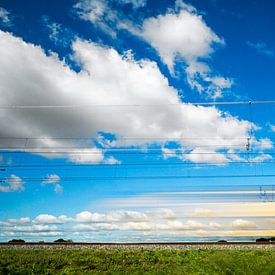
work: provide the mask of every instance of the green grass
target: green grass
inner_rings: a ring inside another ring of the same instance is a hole
[[[113,251],[99,250],[23,250],[21,251],[11,250],[0,251],[0,274],[212,274],[255,274],[260,275],[269,274],[275,274],[275,251],[258,251],[254,250],[250,251],[232,250],[197,250],[181,251],[177,250],[163,251],[129,251],[117,250]]]

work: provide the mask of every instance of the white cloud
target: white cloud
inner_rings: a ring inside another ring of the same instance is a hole
[[[55,193],[59,193],[59,194],[63,192],[63,187],[57,182],[60,182],[61,179],[60,176],[59,176],[55,174],[50,174],[52,175],[47,175],[45,179],[42,182],[43,185],[53,184],[54,185],[54,189]]]
[[[162,147],[162,151],[164,159],[173,158],[173,157],[177,157],[177,149],[172,149],[164,147]]]
[[[64,233],[57,231],[44,231],[46,232],[41,231],[27,232],[25,231],[21,232],[17,232],[5,231],[7,232],[0,233],[0,236],[3,237],[37,237],[35,238],[44,237],[53,237],[60,236]]]
[[[147,215],[143,213],[134,211],[118,210],[114,211],[107,214],[93,213],[88,211],[84,211],[80,213],[77,214],[75,220],[79,222],[95,223],[102,222],[124,222],[133,221],[138,222],[145,221],[149,219]]]
[[[235,229],[239,229],[244,230],[253,229],[257,228],[257,226],[254,222],[242,219],[238,219],[234,220],[231,224],[231,226]]]
[[[11,25],[11,21],[10,12],[5,9],[6,8],[0,7],[0,25],[1,23],[6,26],[10,26]]]
[[[24,186],[24,181],[19,177],[13,174],[10,177],[4,181],[4,184],[0,184],[0,192],[19,192],[24,191],[25,187]]]
[[[33,223],[42,224],[59,224],[66,223],[72,220],[68,217],[64,215],[57,216],[57,217],[52,215],[46,214],[39,214],[33,221]]]
[[[98,163],[102,162],[104,159],[104,155],[102,150],[98,148],[94,147],[95,148],[87,149],[83,149],[79,150],[79,149],[70,150],[70,155],[69,153],[70,158],[73,162],[85,164],[89,164]],[[81,153],[79,153],[77,152],[81,151]]]
[[[87,211],[80,212],[73,218],[64,215],[56,216],[48,214],[41,214],[32,220],[28,217],[24,217],[17,219],[9,219],[0,223],[0,237],[9,236],[54,236],[57,232],[64,236],[73,235],[81,238],[91,231],[96,232],[106,231],[108,236],[116,240],[118,231],[127,231],[127,240],[132,240],[132,232],[141,232],[141,239],[151,235],[152,237],[161,236],[184,236],[188,237],[201,236],[257,236],[257,232],[262,234],[271,235],[275,233],[273,229],[274,220],[270,219],[265,219],[261,220],[257,214],[252,217],[248,220],[240,218],[227,222],[223,217],[212,215],[208,215],[210,211],[199,209],[196,212],[204,214],[188,219],[180,214],[182,210],[175,213],[173,210],[169,209],[157,209],[150,211],[139,211],[119,210],[103,213],[98,213]],[[233,204],[228,204],[229,209]]]
[[[69,47],[71,43],[71,42],[75,37],[74,33],[68,28],[59,23],[51,21],[51,18],[47,16],[42,16],[42,22],[49,36],[49,38],[54,44],[59,45],[65,47]]]
[[[96,137],[99,132],[113,133],[118,137],[115,146],[146,145],[160,140],[145,139],[148,137],[161,137],[165,140],[181,139],[180,144],[186,146],[192,146],[196,152],[201,150],[199,145],[206,145],[213,146],[213,152],[223,148],[223,144],[238,147],[240,137],[246,138],[252,124],[247,121],[238,119],[213,107],[204,107],[181,103],[176,90],[169,85],[167,80],[161,73],[155,63],[147,60],[136,61],[129,52],[121,56],[115,49],[103,47],[89,41],[76,40],[72,46],[72,58],[81,68],[79,74],[72,70],[54,54],[47,56],[40,47],[26,43],[8,33],[0,32],[0,68],[1,74],[0,105],[38,105],[43,104],[50,105],[157,105],[154,107],[130,108],[88,108],[64,109],[60,110],[52,109],[45,114],[45,110],[17,110],[1,109],[1,115],[8,121],[1,129],[1,136],[36,137],[42,136],[49,138],[36,140],[32,145],[46,149],[25,149],[33,153],[38,153],[49,158],[67,157],[71,161],[81,163],[97,163],[105,161],[104,151],[96,146],[91,142],[88,149],[72,149],[67,153],[62,153],[66,147],[84,146],[79,141],[54,139],[54,137],[73,136],[78,133],[79,137]],[[196,162],[201,161],[211,162],[219,160],[225,162],[226,158],[221,153],[207,158],[202,154],[192,155],[189,160]],[[179,105],[165,108],[161,105],[179,103]],[[136,140],[123,140],[123,137],[136,137]],[[9,146],[8,140],[1,141],[3,145]],[[200,137],[215,137],[212,139],[204,140]]]
[[[144,213],[135,211],[118,210],[116,211],[111,212],[107,215],[107,219],[110,221],[115,221],[119,222],[124,221],[133,221],[137,222],[148,221],[149,219],[148,215]]]
[[[275,132],[275,125],[270,124],[270,127],[271,131]]]
[[[60,177],[58,175],[54,174],[50,175],[47,175],[45,179],[43,180],[43,184],[54,184],[60,181]]]
[[[255,147],[263,150],[268,149],[269,149],[273,148],[273,144],[271,140],[268,138],[261,138],[263,139],[259,139],[258,141],[254,139],[251,142],[252,146],[256,146]]]
[[[63,192],[63,188],[60,184],[56,184],[54,188],[54,191],[57,193],[62,193]]]
[[[230,89],[233,84],[233,80],[228,78],[226,78],[219,76],[211,76],[211,70],[207,64],[203,62],[193,61],[187,66],[186,71],[187,77],[187,81],[191,88],[196,89],[199,93],[206,92],[212,99],[216,99],[223,96],[222,91],[225,89]]]
[[[170,209],[166,208],[160,208],[162,209],[157,209],[147,214],[154,219],[159,219],[172,220],[176,219],[176,215],[174,211]]]
[[[183,58],[186,62],[190,63],[200,57],[208,57],[213,52],[212,43],[218,43],[220,44],[224,42],[206,25],[201,16],[190,12],[186,10],[182,10],[178,13],[168,13],[164,15],[160,15],[155,18],[146,19],[143,24],[142,35],[153,47],[157,49],[164,63],[168,65],[169,69],[173,72],[174,63],[176,58],[179,57]]]
[[[123,5],[127,4],[131,4],[135,9],[140,8],[146,6],[147,0],[114,0],[117,2]]]
[[[274,50],[269,48],[266,43],[262,42],[255,42],[247,41],[247,45],[251,48],[255,50],[260,54],[271,57],[274,57],[275,55],[275,54]]]
[[[102,31],[114,38],[117,36],[117,30],[122,29],[127,29],[131,27],[133,23],[127,19],[126,15],[117,9],[116,10],[113,6],[114,3],[121,5],[130,4],[134,10],[145,6],[147,1],[145,0],[113,0],[109,1],[105,0],[80,0],[74,5],[74,9],[76,13],[81,19],[89,22]]]
[[[26,235],[24,234],[28,235],[29,233],[48,232],[56,231],[57,230],[57,226],[55,225],[46,225],[40,224],[24,225],[21,224],[17,225],[7,225],[2,228],[1,229],[0,231],[1,233],[7,231],[12,235],[21,234],[19,233]]]
[[[13,222],[26,223],[30,222],[30,218],[28,217],[23,217],[17,220],[9,219],[8,222]]]
[[[174,221],[169,221],[167,225],[168,225],[168,229],[175,230],[198,230],[203,229],[207,226],[199,222],[193,220],[189,220],[185,223],[184,223],[180,221],[176,220]]]
[[[214,222],[210,222],[209,225],[209,227],[215,229],[219,229],[224,228],[222,227],[224,226],[219,223]]]
[[[106,165],[107,164],[121,164],[121,161],[118,160],[112,156],[108,158],[105,160]]]
[[[193,12],[197,12],[196,8],[193,6],[184,2],[181,0],[176,0],[175,3],[175,9],[176,11],[185,10],[191,13]]]
[[[213,74],[209,66],[204,62],[199,60],[209,58],[214,51],[214,45],[224,45],[224,40],[216,35],[207,25],[204,21],[201,15],[198,14],[195,8],[181,1],[176,1],[175,11],[169,10],[166,14],[144,20],[140,35],[157,50],[162,60],[168,67],[171,73],[174,74],[174,68],[178,60],[182,60],[186,63],[186,67],[185,71],[187,75],[187,80],[191,87],[197,89],[200,93],[205,91],[207,95],[215,99],[223,96],[223,90],[230,89],[233,83],[232,79],[222,77]]]
[[[188,216],[195,217],[209,217],[216,216],[217,214],[216,212],[211,209],[199,208],[195,208],[194,212],[193,212]]]
[[[194,148],[196,149],[192,150],[190,154],[182,154],[182,158],[185,159],[189,160],[193,162],[197,162],[214,163],[222,164],[228,162],[228,160],[223,153],[217,153],[216,151],[209,149],[208,150],[201,148]]]
[[[22,217],[18,219],[8,219],[4,222],[2,222],[6,224],[5,225],[21,224],[24,224],[32,222],[30,221],[32,220],[28,217]]]
[[[250,158],[250,161],[255,162],[260,162],[258,163],[270,160],[274,159],[273,158],[271,155],[267,154],[261,154],[261,155],[254,157]]]
[[[104,214],[92,213],[88,211],[82,211],[76,215],[76,221],[81,222],[88,222],[86,223],[95,222],[101,222],[105,220],[106,218],[106,216]]]
[[[174,10],[169,9],[165,15],[159,15],[156,17],[146,18],[140,26],[138,22],[133,22],[127,18],[127,16],[121,12],[112,8],[111,3],[107,1],[91,0],[80,0],[74,7],[79,17],[84,20],[90,22],[95,26],[114,38],[117,36],[117,31],[123,29],[128,31],[134,35],[141,37],[157,50],[164,64],[167,65],[171,73],[175,76],[174,68],[179,60],[184,61],[186,65],[185,70],[187,77],[187,81],[191,87],[201,93],[203,92],[209,97],[216,99],[223,96],[224,90],[229,90],[233,84],[233,80],[213,73],[206,61],[215,50],[215,45],[225,45],[224,40],[215,34],[207,25],[201,16],[194,7],[180,0],[176,0]],[[144,1],[122,0],[119,3],[132,3],[134,7],[139,7],[145,4]]]
[[[112,24],[117,25],[119,21],[119,16],[115,10],[110,7],[108,1],[106,0],[81,0],[75,4],[74,8],[78,16],[82,19],[91,23],[95,26],[114,38],[115,36],[116,38],[116,29],[111,26]]]

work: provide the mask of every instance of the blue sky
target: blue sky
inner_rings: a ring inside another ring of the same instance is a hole
[[[244,101],[273,100],[275,59],[274,22],[273,16],[275,7],[271,1],[176,1],[124,0],[100,1],[96,0],[52,1],[0,1],[0,115],[1,119],[0,138],[1,181],[0,186],[0,241],[18,237],[33,240],[52,240],[61,236],[83,241],[164,240],[238,238],[244,239],[275,235],[274,171],[273,150],[275,127],[273,104],[198,106],[187,102]],[[33,106],[36,108],[18,108],[18,106]]]

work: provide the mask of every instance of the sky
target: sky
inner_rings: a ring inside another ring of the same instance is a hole
[[[61,237],[78,241],[96,242],[209,240],[254,240],[258,237],[275,236],[275,196],[274,167],[275,113],[274,104],[254,104],[255,101],[274,101],[275,79],[275,23],[274,19],[275,5],[271,0],[240,1],[234,0],[177,1],[129,0],[61,0],[33,1],[0,0],[0,242],[18,238],[35,241],[51,241]],[[211,102],[252,102],[252,104],[202,104]]]

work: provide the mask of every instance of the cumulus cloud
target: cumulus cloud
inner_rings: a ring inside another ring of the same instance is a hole
[[[40,214],[32,221],[33,223],[42,224],[59,224],[66,223],[73,220],[65,215],[55,216],[47,214]]]
[[[80,72],[75,72],[63,61],[59,60],[55,54],[46,55],[40,47],[25,42],[8,33],[0,32],[0,69],[1,73],[0,105],[41,105],[41,101],[45,105],[141,105],[141,108],[132,107],[116,108],[86,108],[41,110],[37,109],[21,109],[17,110],[1,109],[1,114],[7,122],[1,129],[0,136],[35,137],[49,137],[32,141],[32,146],[40,149],[23,148],[26,152],[37,153],[49,158],[67,158],[71,161],[79,163],[98,163],[108,161],[104,154],[106,150],[97,147],[95,143],[91,140],[89,144],[69,139],[61,140],[53,137],[75,136],[76,132],[81,137],[96,137],[100,132],[111,133],[116,136],[115,146],[134,146],[147,145],[151,143],[162,143],[158,140],[146,139],[148,137],[162,137],[162,142],[175,140],[181,145],[192,147],[193,153],[202,152],[200,145],[212,146],[211,151],[215,157],[206,157],[201,153],[187,157],[192,161],[197,162],[201,161],[212,162],[217,161],[226,162],[226,157],[216,151],[224,149],[224,144],[241,149],[239,138],[247,136],[253,124],[247,121],[239,119],[221,111],[214,107],[204,107],[181,103],[176,90],[168,84],[168,80],[160,72],[155,62],[144,60],[136,61],[130,51],[121,56],[116,50],[78,39],[72,45],[72,58],[81,68]],[[75,148],[84,145],[89,147],[84,149],[70,149],[69,153],[64,153],[64,148]],[[3,146],[9,146],[9,140],[1,140]],[[197,137],[213,137],[213,139],[202,140]],[[124,137],[135,137],[135,140],[123,140]],[[178,104],[170,107],[162,108],[166,104]]]
[[[230,89],[233,83],[232,79],[213,74],[212,71],[205,61],[200,60],[209,58],[215,50],[215,45],[224,45],[224,40],[215,34],[206,24],[201,15],[198,14],[195,8],[181,1],[176,1],[175,11],[170,10],[164,15],[160,15],[156,17],[148,18],[144,20],[140,35],[157,50],[162,60],[168,67],[171,73],[174,74],[174,69],[178,60],[183,60],[186,64],[185,71],[187,76],[187,80],[191,87],[197,89],[200,93],[205,92],[210,97],[215,99],[223,96],[223,90]]]
[[[197,162],[214,163],[218,163],[222,164],[228,162],[228,160],[223,153],[218,153],[214,151],[216,150],[206,150],[202,148],[195,148],[195,149],[190,152],[192,153],[186,154],[182,154],[182,158],[185,159],[187,159],[193,162]]]
[[[233,79],[216,74],[213,70],[207,63],[207,61],[217,46],[225,44],[224,40],[214,33],[194,7],[180,0],[176,0],[174,9],[168,9],[166,14],[155,17],[146,18],[141,24],[137,22],[133,23],[125,14],[111,7],[110,3],[106,1],[90,0],[81,0],[75,5],[75,9],[79,17],[86,21],[91,22],[92,24],[113,37],[117,37],[117,31],[122,29],[128,31],[134,35],[140,37],[146,41],[157,50],[164,64],[167,65],[172,75],[175,76],[175,65],[180,61],[185,61],[185,72],[187,77],[187,81],[191,88],[205,94],[213,99],[216,99],[223,96],[223,93],[231,88],[233,84]],[[132,3],[134,7],[139,7],[145,4],[144,1],[122,0],[119,3]]]
[[[43,180],[43,184],[52,184],[56,183],[60,181],[60,177],[57,175],[55,174],[51,174],[53,175],[47,175],[45,179]]]
[[[185,223],[177,220],[173,221],[169,221],[167,225],[168,228],[174,230],[200,230],[206,228],[206,225],[205,225],[200,222],[193,220],[189,220]]]
[[[44,225],[23,225],[21,226],[14,226],[13,225],[12,230],[16,232],[16,231],[23,232],[28,232],[45,231],[53,231],[57,229],[57,227],[53,225],[54,226]]]
[[[166,209],[154,209],[150,211],[140,211],[118,210],[101,213],[85,211],[76,214],[75,217],[69,217],[65,215],[56,216],[48,214],[40,214],[32,220],[28,217],[24,217],[16,219],[9,219],[4,221],[0,221],[0,237],[17,236],[49,236],[73,234],[79,238],[86,236],[91,236],[90,233],[96,234],[102,231],[108,232],[108,236],[112,236],[112,240],[116,239],[119,232],[127,231],[128,238],[132,240],[134,232],[143,232],[139,238],[143,240],[148,236],[184,236],[188,237],[201,236],[258,236],[259,233],[273,235],[275,231],[272,231],[274,220],[270,219],[259,220],[259,217],[247,220],[240,218],[228,222],[221,218],[216,217],[211,213],[205,209],[195,209],[199,215],[192,217],[192,219],[187,219],[178,212],[176,213],[171,209]],[[257,225],[254,221],[257,220]]]
[[[83,211],[79,213],[78,213],[75,218],[77,222],[88,222],[86,223],[93,222],[101,222],[105,220],[105,216],[104,214],[92,213],[88,211]]]
[[[6,231],[2,233],[0,233],[0,237],[8,238],[11,237],[30,237],[32,241],[33,240],[32,238],[50,237],[62,236],[63,233],[58,231],[43,231],[25,232],[27,231],[19,232],[21,231],[17,232]],[[39,240],[41,239],[37,239],[35,240]]]
[[[207,57],[213,52],[213,48],[210,46],[214,43],[224,43],[205,23],[200,16],[199,16],[184,9],[177,13],[169,13],[152,18],[146,19],[143,24],[143,30],[142,35],[151,45],[157,49],[164,63],[168,65],[169,69],[173,70],[175,60],[178,55],[189,63],[200,57]]]
[[[242,219],[238,219],[234,220],[231,224],[231,226],[235,229],[239,229],[244,230],[253,229],[257,228],[257,226],[254,222]]]
[[[80,213],[77,214],[75,219],[79,222],[93,223],[98,222],[128,222],[133,221],[138,222],[145,221],[149,220],[149,218],[145,213],[133,211],[119,210],[115,211],[114,211],[107,214],[93,213],[88,211],[84,211]]]
[[[24,185],[25,182],[19,177],[13,174],[7,179],[6,180],[2,180],[2,183],[0,183],[0,192],[19,192],[24,191],[25,188]]]
[[[8,226],[17,225],[23,224],[27,224],[31,222],[31,219],[28,217],[22,217],[18,219],[10,218],[12,219],[7,219],[6,221],[0,222],[0,225]]]
[[[30,218],[28,217],[23,217],[19,219],[8,219],[7,221],[10,223],[26,223],[30,222]]]
[[[57,193],[62,193],[63,191],[63,187],[57,182],[60,182],[61,179],[60,176],[59,176],[55,174],[50,174],[52,175],[47,175],[45,179],[42,182],[43,185],[53,184],[54,186],[54,191]]]
[[[157,209],[148,213],[149,217],[153,218],[154,219],[160,219],[173,220],[177,218],[176,213],[172,210],[168,208],[160,208],[162,209]]]
[[[269,149],[273,148],[273,144],[271,140],[268,138],[262,138],[258,140],[253,139],[251,143],[252,143],[252,146],[256,147],[258,149]]]

